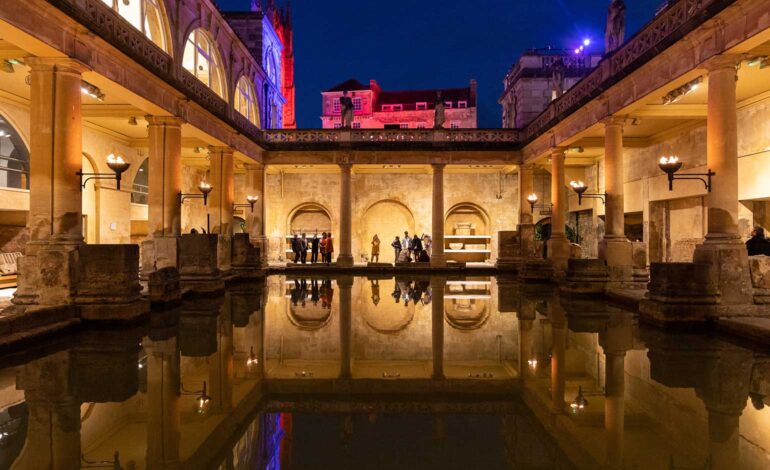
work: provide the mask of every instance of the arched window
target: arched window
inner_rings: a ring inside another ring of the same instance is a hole
[[[23,189],[29,189],[29,153],[21,138],[14,128],[10,125],[4,117],[0,115],[0,187]]]
[[[235,99],[235,109],[241,114],[258,127],[260,126],[259,117],[259,109],[257,97],[253,84],[250,80],[245,77],[241,77],[237,85]]]
[[[148,179],[149,175],[148,170],[148,165],[149,159],[145,159],[138,170],[133,182],[133,185],[131,197],[131,202],[135,204],[148,204]]]
[[[122,17],[127,20],[130,24],[139,30],[159,47],[168,53],[166,34],[166,23],[164,14],[161,7],[161,0],[101,0],[118,13]]]
[[[225,83],[218,51],[215,44],[204,30],[199,28],[195,30],[189,35],[184,49],[183,64],[184,68],[205,84],[221,97],[226,100],[225,89]]]

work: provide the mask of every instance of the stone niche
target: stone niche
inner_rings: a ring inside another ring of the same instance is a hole
[[[147,302],[141,300],[140,294],[141,290],[138,273],[139,249],[138,245],[103,245],[82,245],[78,251],[78,275],[76,301],[81,311],[81,316],[84,320],[99,321],[131,321],[147,313],[149,309]]]

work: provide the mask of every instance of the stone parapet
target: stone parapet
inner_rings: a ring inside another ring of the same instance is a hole
[[[518,272],[518,281],[526,283],[535,283],[550,282],[554,276],[554,268],[550,260],[531,258],[523,261]]]
[[[567,294],[574,295],[599,294],[604,294],[608,283],[610,279],[606,260],[598,259],[578,259],[570,258],[568,264],[566,278],[560,287],[561,291]]]
[[[259,246],[252,243],[247,233],[239,233],[233,235],[231,245],[231,270],[242,277],[255,277],[259,275],[262,266],[261,261],[261,250]]]
[[[79,307],[81,318],[90,321],[133,321],[149,312],[149,304],[141,299],[138,268],[139,264],[139,245],[82,245],[79,250],[76,302]]]
[[[704,322],[717,315],[717,306],[720,301],[720,293],[715,280],[712,265],[705,263],[652,263],[650,281],[648,285],[648,298],[640,302],[640,312],[643,316],[656,323],[699,323]]]
[[[219,236],[215,234],[183,234],[179,240],[179,273],[183,288],[198,292],[217,292],[224,290],[224,284],[218,262],[218,252]]]
[[[149,299],[151,303],[169,303],[178,302],[181,298],[181,288],[179,272],[175,267],[167,267],[149,273],[148,286]]]
[[[754,303],[759,304],[770,304],[770,257],[762,255],[757,256],[751,256],[748,258],[752,284],[754,291]]]

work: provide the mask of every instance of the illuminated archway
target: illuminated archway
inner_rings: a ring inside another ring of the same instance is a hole
[[[160,48],[171,55],[171,44],[169,33],[168,23],[162,0],[101,0],[107,5],[115,11],[124,19],[134,27],[139,30],[148,38]]]
[[[222,66],[222,62],[218,48],[208,32],[200,28],[191,31],[186,41],[184,49],[183,62],[183,67],[189,72],[210,88],[223,99],[227,100],[225,75]]]
[[[287,235],[291,235],[295,233],[305,233],[312,234],[332,231],[332,221],[330,211],[322,205],[314,202],[309,202],[295,207],[289,214],[287,222]]]
[[[491,229],[489,217],[485,210],[476,204],[468,202],[462,202],[451,207],[447,212],[445,220],[445,234],[450,235],[460,234],[459,231],[468,231],[470,235],[489,235]]]
[[[238,112],[245,117],[253,124],[258,127],[260,127],[259,107],[258,97],[255,91],[253,83],[247,77],[242,76],[239,80],[236,87],[234,106],[237,112]]]
[[[29,189],[29,152],[20,135],[12,125],[0,114],[0,188]]]
[[[147,157],[142,163],[136,173],[133,183],[131,197],[131,203],[147,205],[148,204],[149,174],[149,160]]]
[[[358,247],[361,252],[371,255],[371,241],[376,233],[380,239],[380,261],[386,263],[395,262],[395,251],[389,246],[396,236],[403,236],[403,231],[408,231],[411,236],[415,233],[415,219],[413,214],[407,206],[396,200],[389,199],[377,201],[368,207],[359,221],[356,231],[358,242]]]

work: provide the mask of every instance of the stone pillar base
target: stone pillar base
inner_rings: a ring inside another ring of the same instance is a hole
[[[552,238],[547,241],[547,249],[548,259],[552,262],[555,275],[559,276],[563,276],[567,269],[570,256],[570,244],[565,235],[553,235]]]
[[[599,242],[599,259],[606,260],[607,269],[610,282],[614,284],[621,284],[633,282],[633,245],[625,236],[617,237],[607,237],[607,236]]]
[[[738,238],[731,239],[721,238],[710,238],[708,235],[706,240],[703,244],[696,246],[693,258],[694,263],[710,264],[714,268],[711,272],[715,283],[721,295],[721,305],[742,305],[753,304],[753,293],[747,251],[744,243]]]
[[[550,260],[533,258],[523,260],[518,271],[518,278],[519,282],[528,283],[535,283],[550,282],[554,276],[554,269]]]
[[[233,234],[231,253],[231,268],[232,272],[242,278],[256,278],[263,274],[261,270],[261,250],[250,241],[248,234],[245,233]]]
[[[753,289],[754,299],[755,304],[770,304],[770,257],[760,255],[758,256],[752,256],[748,258]]]
[[[151,303],[171,303],[179,301],[181,297],[180,282],[178,267],[179,263],[179,237],[158,237],[146,240],[142,244],[142,267],[141,276],[142,280],[147,280],[148,284],[149,298]]]
[[[447,267],[447,263],[446,256],[443,254],[434,254],[430,259],[430,267],[435,268],[445,268]]]
[[[224,283],[217,259],[219,236],[215,234],[183,234],[179,240],[179,257],[180,263],[179,270],[181,283],[183,288],[202,293],[224,291]]]
[[[253,234],[250,238],[251,243],[260,250],[260,263],[265,269],[268,265],[269,244],[269,240],[265,235],[253,236]]]
[[[74,303],[76,292],[78,257],[78,245],[66,244],[50,244],[46,243],[38,244],[31,242],[26,245],[26,254],[18,259],[18,287],[12,302],[17,305],[24,306],[37,306],[41,307],[69,305]]]
[[[640,314],[656,324],[680,324],[703,323],[718,315],[718,305],[720,301],[720,297],[713,273],[713,265],[700,263],[652,263],[647,298],[640,303]]]
[[[149,274],[148,285],[148,289],[149,299],[152,304],[161,304],[177,302],[181,300],[181,288],[179,272],[176,268],[168,267],[154,271]]]
[[[228,275],[231,269],[232,249],[232,235],[218,235],[217,252],[217,266],[224,275]]]
[[[606,290],[609,279],[607,262],[602,259],[569,259],[567,272],[565,281],[560,286],[560,291],[572,295],[587,295],[604,294]]]
[[[139,251],[138,245],[100,245],[84,245],[80,247],[77,292],[76,299],[82,320],[101,322],[128,322],[137,320],[149,312],[149,302],[141,298],[141,288],[138,275]]]
[[[346,268],[350,268],[354,266],[354,261],[352,255],[344,255],[340,254],[336,259],[336,265],[337,267]]]

